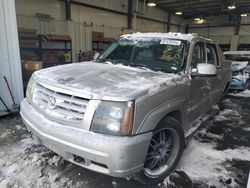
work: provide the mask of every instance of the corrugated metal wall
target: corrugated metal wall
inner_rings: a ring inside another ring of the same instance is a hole
[[[54,20],[48,21],[50,20],[41,20],[35,17],[28,16],[22,15],[17,15],[17,23],[18,27],[32,29],[36,29],[39,35],[40,34],[66,34],[66,22],[64,21]]]
[[[115,27],[103,25],[94,25],[86,22],[82,23],[78,23],[70,21],[50,20],[41,20],[35,17],[23,15],[17,15],[17,19],[18,27],[25,28],[36,29],[38,34],[55,34],[70,35],[72,38],[73,60],[75,60],[76,54],[79,50],[84,51],[91,51],[92,47],[92,31],[104,32],[105,37],[118,38],[122,33],[121,27]],[[166,28],[166,24],[161,23],[137,18],[137,30],[144,32],[164,32],[165,28]],[[179,32],[180,28],[172,25],[170,30],[173,32]]]
[[[230,44],[233,39],[232,36],[234,36],[234,30],[235,28],[231,26],[227,26],[229,27],[216,27],[208,28],[210,27],[202,28],[190,28],[189,31],[191,33],[197,33],[200,35],[210,38],[216,42],[220,44]],[[241,26],[239,36],[239,44],[249,44],[250,42],[250,26]]]
[[[121,28],[112,27],[108,26],[103,26],[93,25],[85,23],[75,23],[70,21],[50,20],[41,20],[35,17],[26,16],[22,15],[17,15],[17,23],[18,27],[23,28],[36,29],[38,34],[56,34],[69,35],[72,37],[73,59],[75,59],[76,55],[76,54],[79,50],[86,51],[91,51],[92,49],[92,31],[97,31],[104,32],[105,37],[118,38],[121,33]]]

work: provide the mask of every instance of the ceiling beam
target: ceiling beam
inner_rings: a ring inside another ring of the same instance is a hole
[[[167,0],[158,0],[157,3],[158,7],[168,9],[168,10],[173,9],[179,9],[184,7],[188,7],[188,8],[192,7],[193,8],[213,6],[215,5],[220,6],[224,6],[225,8],[231,3],[227,0],[202,0],[202,3],[201,0],[182,1],[178,0],[171,0],[173,1]],[[235,2],[236,8],[241,6],[244,5],[249,5],[249,0],[237,0],[239,1]]]
[[[187,1],[179,0],[157,0],[157,4],[167,4],[171,5],[172,4],[179,4],[177,3],[181,4],[189,2],[199,2],[199,0],[185,0]]]
[[[228,12],[215,11],[211,13],[207,12],[206,13],[204,12],[199,12],[195,13],[191,12],[186,12],[188,13],[183,14],[183,18],[188,19],[194,18],[197,17],[202,16],[206,18],[207,17],[214,16],[225,15],[229,14],[232,15],[232,12],[226,11]],[[241,12],[250,12],[250,10],[242,9]]]

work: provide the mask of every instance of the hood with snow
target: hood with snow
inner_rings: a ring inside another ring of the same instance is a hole
[[[176,85],[184,80],[184,76],[182,75],[168,74],[160,72],[156,72],[149,70],[145,70],[137,68],[130,67],[122,65],[117,65],[100,63],[92,62],[86,62],[82,63],[75,63],[67,65],[59,66],[41,70],[36,73],[36,80],[57,87],[63,88],[74,91],[78,91],[82,93],[90,95],[94,99],[101,99],[109,97],[116,98],[122,100],[132,100],[144,95],[151,91],[155,90],[172,85]]]

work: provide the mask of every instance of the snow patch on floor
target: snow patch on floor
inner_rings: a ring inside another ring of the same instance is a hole
[[[250,90],[248,89],[241,92],[235,93],[228,93],[229,96],[242,97],[250,97]]]
[[[241,117],[241,116],[238,111],[229,109],[223,109],[225,110],[221,111],[220,112],[215,118],[216,121],[224,121],[236,119],[240,119]]]
[[[185,135],[185,137],[188,137],[194,134],[200,127],[202,123],[202,122],[206,121],[210,118],[215,114],[219,112],[219,107],[218,105],[214,105],[208,114],[205,114],[201,116],[201,117],[197,119],[192,123],[191,127],[187,132]]]
[[[243,127],[242,129],[246,131],[250,132],[250,127]]]
[[[223,163],[227,161],[231,161],[234,159],[249,160],[250,153],[250,149],[246,147],[240,147],[236,149],[229,149],[221,151],[214,149],[215,145],[206,143],[201,143],[196,140],[192,140],[188,145],[183,154],[183,156],[178,166],[178,168],[186,172],[190,176],[192,180],[204,182],[211,186],[221,187],[221,179],[226,180],[232,176],[232,172],[228,171],[224,166]],[[232,182],[231,187],[237,187],[237,183]]]
[[[53,166],[58,166],[62,164],[63,164],[64,160],[62,159],[63,158],[57,155],[56,155],[54,156],[52,157],[54,158],[49,159],[48,164],[52,166],[55,165]]]
[[[19,125],[15,125],[15,128],[18,130],[26,130],[23,126]]]
[[[58,166],[63,164],[64,160],[60,157],[55,154],[52,158],[46,156],[47,153],[53,153],[45,148],[44,147],[40,153],[40,151],[36,152],[34,148],[40,147],[39,142],[36,138],[27,135],[28,137],[23,139],[19,142],[11,145],[1,146],[0,159],[0,188],[6,188],[31,187],[51,187],[55,188],[64,187],[72,187],[73,181],[68,178],[60,177],[52,171],[47,173],[49,174],[45,176],[41,173],[45,165],[48,164],[52,166]],[[7,138],[10,136],[10,132],[8,131],[1,135],[1,139]],[[24,129],[16,125],[15,127],[19,130]]]

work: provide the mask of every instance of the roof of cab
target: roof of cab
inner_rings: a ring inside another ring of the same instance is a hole
[[[160,33],[152,32],[144,33],[136,32],[138,33],[125,34],[120,37],[126,38],[143,37],[161,38],[165,38],[178,39],[190,41],[195,38],[199,38],[204,39],[209,41],[213,41],[211,39],[205,38],[195,33],[186,34],[178,33],[171,33],[173,32],[165,33]]]

